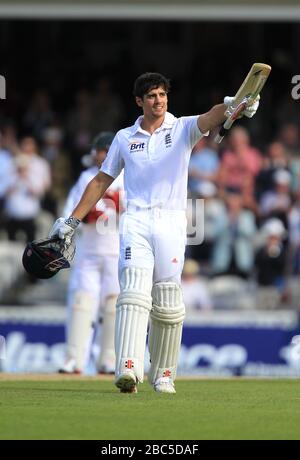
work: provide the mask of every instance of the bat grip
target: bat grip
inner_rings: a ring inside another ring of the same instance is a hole
[[[221,128],[218,134],[215,136],[214,141],[217,143],[221,143],[221,142],[225,135],[227,130],[229,130],[232,125],[234,121],[235,120],[231,120],[233,119],[228,118]]]

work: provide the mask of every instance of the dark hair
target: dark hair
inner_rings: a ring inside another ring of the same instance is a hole
[[[170,89],[170,83],[169,79],[158,73],[147,72],[141,75],[136,79],[134,84],[133,95],[137,97],[143,98],[144,95],[148,93],[151,89],[155,89],[159,87],[163,87],[166,92],[168,93]]]

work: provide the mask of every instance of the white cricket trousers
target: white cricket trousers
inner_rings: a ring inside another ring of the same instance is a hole
[[[124,267],[140,267],[148,269],[153,273],[153,283],[165,281],[172,281],[181,284],[181,274],[183,269],[186,240],[186,228],[187,224],[185,211],[168,210],[155,207],[147,209],[136,208],[130,209],[122,215],[120,225],[120,246],[119,269],[119,278]]]
[[[75,292],[81,291],[88,292],[94,300],[93,310],[93,317],[96,318],[98,309],[103,303],[108,296],[118,295],[119,291],[118,274],[118,256],[112,255],[101,255],[89,256],[83,257],[79,257],[74,266],[70,276],[68,291],[68,302],[69,308],[72,308],[72,300]]]

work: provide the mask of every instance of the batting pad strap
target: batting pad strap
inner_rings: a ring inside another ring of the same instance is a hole
[[[151,320],[153,321],[162,322],[165,324],[171,325],[175,325],[183,322],[185,315],[185,308],[183,303],[179,308],[170,310],[165,308],[160,308],[155,305],[153,305],[153,309],[151,312]]]
[[[116,307],[117,309],[124,306],[124,305],[137,307],[139,309],[145,309],[148,313],[151,309],[151,305],[152,301],[151,296],[146,295],[142,293],[136,291],[134,292],[127,291],[125,292],[124,292],[119,295]]]

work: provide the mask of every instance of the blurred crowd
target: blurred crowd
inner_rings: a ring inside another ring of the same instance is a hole
[[[213,136],[201,139],[193,150],[190,162],[188,188],[189,198],[204,200],[204,240],[202,244],[187,246],[183,280],[184,293],[192,308],[207,310],[214,308],[215,303],[208,287],[209,282],[217,292],[219,280],[234,280],[233,285],[239,282],[242,287],[253,285],[271,289],[276,292],[278,305],[288,303],[290,298],[289,279],[298,275],[300,271],[300,133],[297,123],[293,119],[281,123],[270,142],[263,148],[258,149],[259,141],[251,138],[246,128],[237,124],[220,146],[212,142]],[[98,83],[93,92],[83,88],[77,91],[72,109],[62,117],[53,110],[49,94],[42,90],[36,91],[22,120],[18,127],[9,119],[1,121],[0,130],[0,239],[28,241],[38,237],[37,226],[41,215],[47,215],[50,221],[59,216],[68,191],[82,170],[82,157],[89,151],[92,139],[100,130],[120,130],[124,117],[122,99],[112,90],[109,79],[103,78]],[[192,212],[188,219],[194,219]]]
[[[99,131],[116,130],[120,127],[123,117],[123,108],[121,100],[112,90],[109,79],[104,77],[97,82],[93,91],[82,88],[76,92],[73,107],[62,116],[53,110],[50,95],[44,90],[37,90],[33,95],[28,108],[18,126],[9,118],[0,121],[0,234],[6,231],[10,240],[15,240],[22,231],[28,241],[35,237],[37,220],[42,210],[54,217],[59,215],[67,194],[71,186],[78,177],[83,168],[82,157],[90,150],[92,140]]]
[[[281,125],[278,132],[264,150],[257,149],[252,143],[247,129],[241,126],[234,127],[230,132],[225,147],[221,152],[216,149],[216,145],[210,139],[204,138],[196,145],[192,153],[189,171],[189,197],[204,200],[204,241],[201,245],[187,246],[187,263],[183,273],[190,280],[192,270],[195,279],[199,273],[210,278],[229,277],[250,283],[255,282],[257,286],[277,294],[277,305],[288,303],[290,295],[288,279],[299,274],[300,270],[300,144],[299,128],[296,123],[290,122]],[[212,303],[207,297],[202,306],[210,307]],[[198,264],[191,264],[191,260]]]

